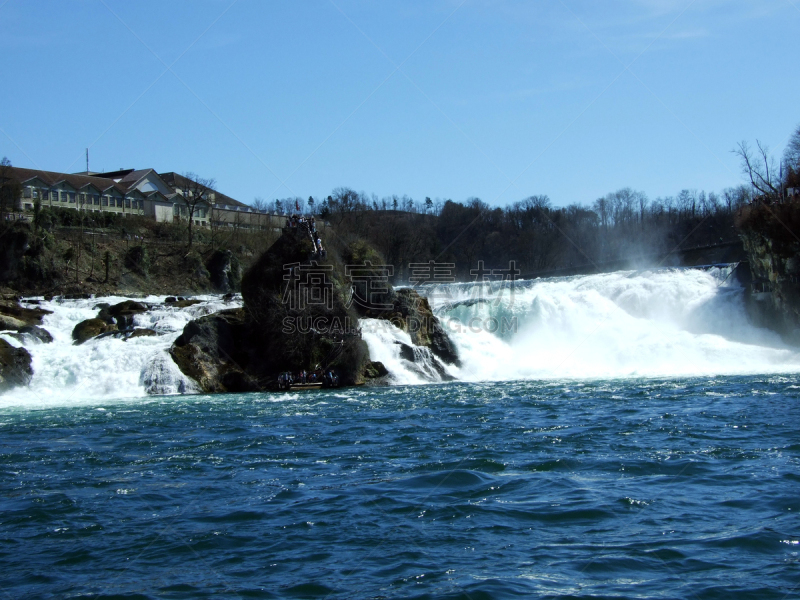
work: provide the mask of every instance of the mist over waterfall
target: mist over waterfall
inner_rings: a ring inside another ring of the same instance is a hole
[[[463,364],[461,368],[448,367],[448,372],[459,379],[474,381],[486,380],[645,377],[792,372],[800,371],[800,352],[785,345],[775,333],[752,325],[744,312],[743,290],[731,275],[731,268],[704,269],[668,269],[640,272],[624,272],[515,282],[511,284],[485,283],[454,284],[425,288],[423,292],[456,344]],[[372,353],[389,357],[397,383],[418,381],[424,378],[399,357],[398,345],[391,346],[391,336],[385,332],[365,335]]]

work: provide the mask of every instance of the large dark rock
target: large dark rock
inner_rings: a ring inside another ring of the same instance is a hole
[[[5,391],[13,387],[27,385],[29,384],[33,374],[31,363],[31,356],[25,348],[16,348],[3,339],[0,339],[0,392]]]
[[[246,272],[242,281],[242,295],[251,324],[252,340],[263,360],[252,368],[261,378],[268,379],[283,371],[313,371],[318,367],[337,371],[342,385],[363,384],[363,368],[369,361],[368,350],[358,328],[358,314],[352,306],[348,307],[343,264],[334,257],[316,262],[313,256],[313,247],[309,236],[299,231],[295,233],[286,233]]]
[[[144,304],[131,300],[126,300],[103,310],[115,320],[117,327],[121,330],[126,330],[134,327],[134,316],[147,312],[148,307]]]
[[[28,339],[35,339],[42,343],[49,343],[53,342],[53,337],[46,329],[33,325],[26,325],[18,329],[17,333],[9,334],[21,342],[25,342]]]
[[[113,333],[118,330],[117,325],[110,325],[101,319],[93,318],[78,323],[74,328],[72,333],[72,337],[76,345],[80,345],[88,340],[99,336],[103,334]]]
[[[171,348],[170,355],[183,373],[195,380],[204,392],[236,392],[253,391],[266,388],[256,378],[247,373],[245,369],[249,363],[249,332],[245,311],[241,309],[231,309],[202,317],[188,323]]]
[[[52,313],[52,311],[39,308],[26,308],[21,306],[18,302],[7,300],[0,300],[0,315],[4,315],[22,321],[24,325],[40,325],[44,316]]]
[[[427,298],[420,296],[418,292],[412,288],[394,289],[389,287],[385,294],[381,295],[379,301],[380,307],[361,307],[362,315],[387,320],[394,325],[407,332],[415,345],[429,348],[433,354],[446,363],[459,366],[460,362],[455,346],[445,331],[437,317],[433,314]]]
[[[193,379],[206,392],[243,391],[275,388],[279,373],[286,372],[334,370],[343,386],[385,381],[388,374],[384,365],[370,361],[367,345],[361,337],[358,321],[360,316],[373,316],[386,319],[409,332],[414,344],[425,347],[426,358],[433,352],[442,361],[453,364],[459,362],[454,347],[430,309],[428,302],[413,290],[394,290],[386,283],[383,306],[375,310],[358,306],[352,299],[353,285],[338,254],[330,251],[324,259],[315,254],[309,233],[299,229],[285,232],[245,273],[241,285],[244,308],[224,311],[189,322],[169,352],[182,372]],[[426,364],[446,378],[444,367],[438,360],[426,360]],[[221,256],[219,273],[225,273],[224,260]]]

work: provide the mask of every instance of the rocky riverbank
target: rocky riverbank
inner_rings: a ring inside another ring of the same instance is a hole
[[[800,346],[800,204],[796,203],[781,204],[754,204],[744,207],[736,223],[747,254],[749,271],[739,277],[747,286],[747,307],[749,315],[755,323],[777,331],[785,341]]]
[[[0,294],[8,296],[58,296],[69,297],[145,295],[191,295],[213,293],[223,294],[238,291],[243,272],[263,248],[263,244],[275,239],[273,231],[260,236],[247,236],[242,243],[227,247],[200,241],[191,247],[168,237],[173,228],[133,219],[125,227],[93,229],[35,227],[29,222],[0,223]]]

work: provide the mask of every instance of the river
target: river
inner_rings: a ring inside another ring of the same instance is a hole
[[[398,349],[404,335],[365,321],[362,327],[371,352],[393,371],[393,386],[315,392],[193,395],[191,384],[164,359],[164,351],[190,318],[228,306],[213,296],[187,310],[161,308],[136,318],[163,334],[124,341],[108,338],[72,347],[67,335],[75,323],[94,314],[93,300],[43,303],[54,311],[44,322],[57,341],[49,345],[28,341],[36,372],[31,387],[0,396],[0,432],[2,528],[0,587],[11,598],[520,598],[800,598],[800,432],[800,356],[771,333],[746,323],[739,290],[724,269],[623,273],[525,282],[498,303],[499,289],[456,284],[427,294],[454,337],[463,365],[447,368],[457,381],[439,382],[435,370],[403,359]]]

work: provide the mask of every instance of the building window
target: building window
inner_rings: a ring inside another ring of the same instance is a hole
[[[105,196],[103,196],[101,200],[101,206],[108,206],[108,198]]]
[[[92,195],[92,201],[93,205],[100,205],[100,196],[98,195]]]
[[[68,195],[70,204],[71,203],[75,203],[76,201],[76,193],[72,192],[69,192]]]
[[[131,199],[129,198],[125,198],[125,208],[131,208]]]

